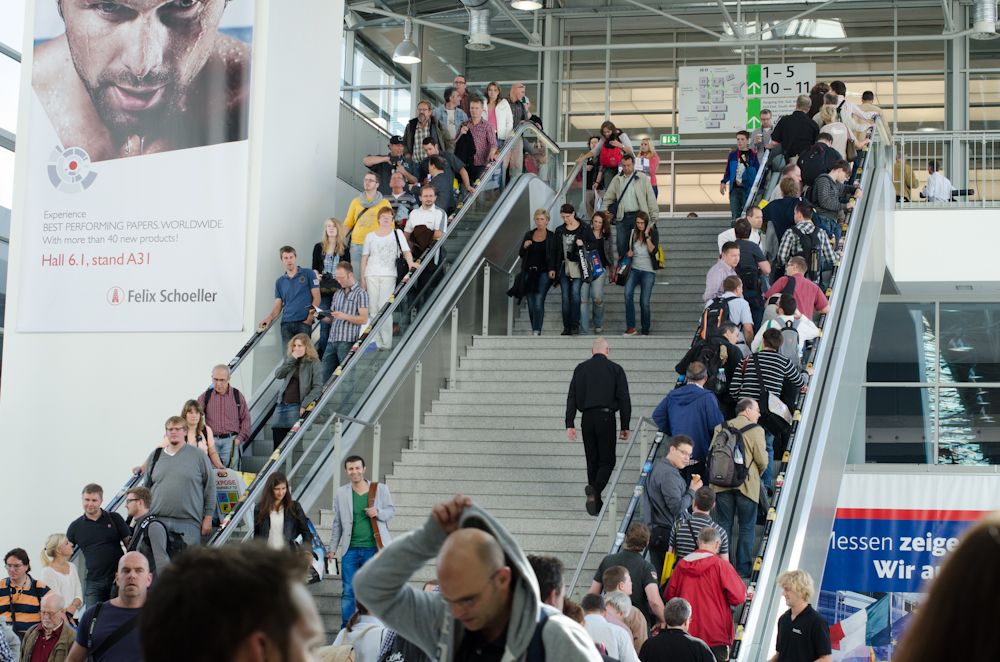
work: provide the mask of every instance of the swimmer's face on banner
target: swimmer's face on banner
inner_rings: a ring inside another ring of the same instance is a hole
[[[61,0],[59,5],[66,27],[66,36],[74,67],[87,90],[102,121],[111,131],[143,133],[145,128],[175,111],[192,81],[201,71],[212,52],[225,5],[225,0],[122,0],[103,2],[92,0]]]

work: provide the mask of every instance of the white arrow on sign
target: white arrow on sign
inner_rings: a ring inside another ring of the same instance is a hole
[[[757,128],[761,124],[760,120],[756,117],[751,117],[749,121],[749,124],[751,128]]]
[[[749,94],[760,94],[760,85],[754,81],[749,85],[748,90]]]

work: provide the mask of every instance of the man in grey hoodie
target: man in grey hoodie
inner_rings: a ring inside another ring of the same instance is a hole
[[[537,582],[530,564],[514,538],[493,517],[459,494],[453,500],[435,505],[427,522],[420,528],[397,539],[358,571],[353,583],[357,598],[380,620],[440,662],[464,662],[468,660],[494,660],[506,662],[572,662],[583,661],[600,662],[601,658],[585,630],[564,616],[542,611]],[[410,578],[431,559],[435,559],[441,596],[421,592],[409,585]]]

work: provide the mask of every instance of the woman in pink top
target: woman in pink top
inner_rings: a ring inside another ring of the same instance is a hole
[[[656,172],[659,162],[659,158],[648,139],[642,139],[641,144],[640,151],[637,157],[636,168],[649,175],[652,188],[653,188],[654,196],[658,195]],[[647,161],[640,163],[638,159],[643,159]]]

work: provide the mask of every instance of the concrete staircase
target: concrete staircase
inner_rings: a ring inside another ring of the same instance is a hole
[[[567,439],[564,420],[567,389],[574,367],[589,357],[593,336],[562,336],[560,292],[551,290],[546,303],[546,318],[542,337],[533,337],[523,304],[512,336],[476,336],[461,361],[454,390],[442,390],[422,420],[419,448],[404,449],[386,479],[397,511],[389,526],[394,535],[423,526],[433,505],[461,492],[492,513],[515,535],[526,552],[554,555],[563,561],[568,582],[577,565],[596,520],[584,512],[586,469],[582,443]],[[716,234],[729,227],[729,219],[665,219],[660,222],[661,242],[666,252],[667,268],[658,272],[652,300],[652,336],[624,338],[624,300],[621,287],[605,286],[605,336],[610,341],[610,358],[624,367],[629,380],[634,420],[641,415],[649,416],[677,379],[673,368],[690,345],[700,311],[704,276],[717,257]],[[331,577],[312,587],[331,642],[340,625],[340,579]],[[594,570],[608,549],[613,526],[605,521],[585,565],[577,589],[589,587]],[[630,497],[640,465],[638,442],[626,464],[616,493],[619,518]],[[435,576],[431,563],[413,578],[415,588]],[[331,511],[322,511],[318,531],[328,541]],[[627,446],[624,442],[618,444],[619,464]]]

